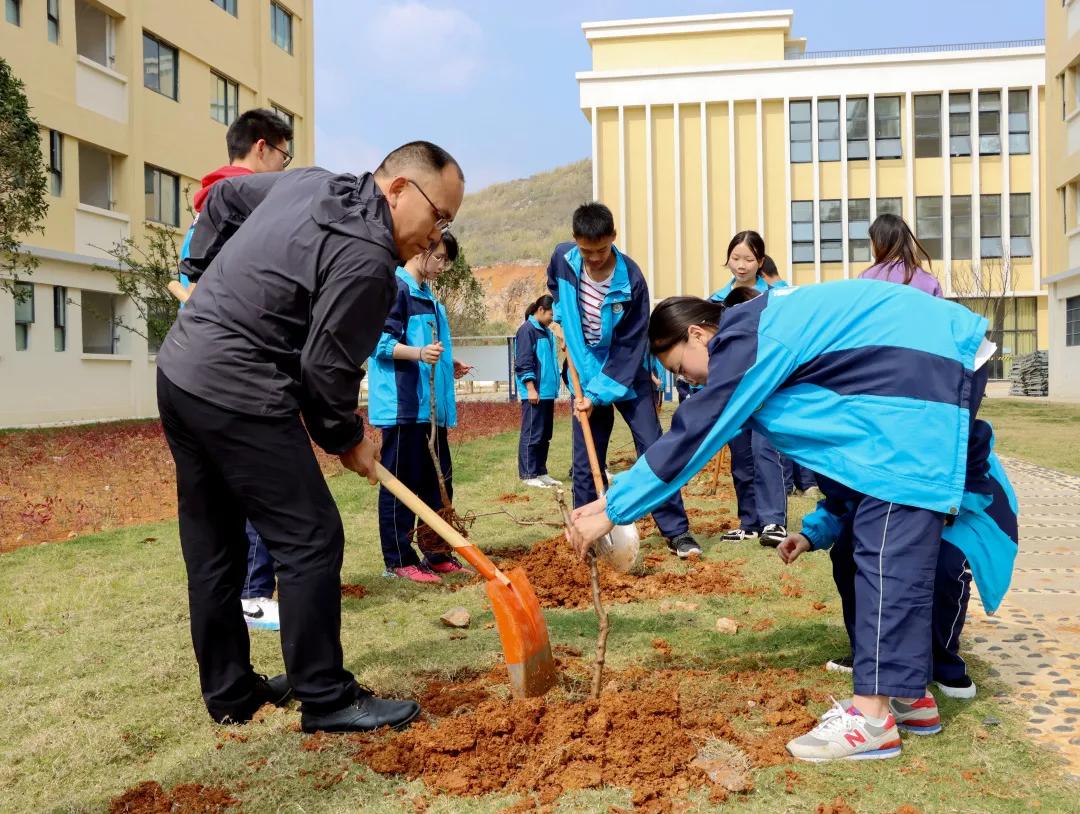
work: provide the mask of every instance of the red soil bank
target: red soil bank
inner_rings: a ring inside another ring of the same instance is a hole
[[[110,803],[110,814],[223,814],[230,808],[240,804],[225,788],[204,786],[194,783],[178,785],[166,793],[156,781],[144,781],[115,798]]]

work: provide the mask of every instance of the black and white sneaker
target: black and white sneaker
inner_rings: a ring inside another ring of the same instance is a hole
[[[689,532],[676,538],[667,540],[667,544],[670,551],[675,554],[681,559],[685,559],[693,555],[699,555],[703,552],[696,540]]]
[[[949,680],[948,681],[935,679],[934,683],[943,694],[950,698],[963,699],[970,699],[976,696],[977,690],[975,685],[968,675],[964,675],[961,679]]]
[[[831,659],[826,663],[826,670],[832,672],[836,672],[849,674],[853,673],[853,658],[850,654],[843,657]]]
[[[754,540],[758,538],[758,532],[742,528],[735,528],[727,531],[722,535],[721,539],[730,542],[740,542]]]
[[[769,524],[764,527],[759,537],[759,543],[763,546],[775,548],[787,537],[787,531],[784,526],[777,524]]]

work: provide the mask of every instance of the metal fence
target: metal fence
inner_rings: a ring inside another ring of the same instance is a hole
[[[823,51],[814,51],[788,54],[785,58],[789,60],[800,60],[887,55],[896,55],[926,53],[946,51],[965,51],[1041,47],[1045,45],[1045,39],[1038,38],[1013,40],[960,43],[883,48]]]

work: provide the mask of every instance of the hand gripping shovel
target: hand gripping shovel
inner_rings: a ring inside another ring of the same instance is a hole
[[[499,570],[481,550],[467,540],[380,464],[376,462],[374,472],[379,482],[426,523],[485,578],[487,594],[492,605],[510,679],[512,695],[517,698],[541,696],[555,684],[556,670],[550,647],[547,628],[539,603],[522,568],[514,568],[508,575]]]

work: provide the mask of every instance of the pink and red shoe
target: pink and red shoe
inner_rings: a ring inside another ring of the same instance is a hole
[[[386,576],[390,576],[404,578],[417,583],[429,584],[436,583],[441,583],[441,577],[434,573],[427,571],[416,565],[412,565],[403,567],[388,569],[384,572]]]
[[[446,574],[462,572],[468,570],[463,566],[454,558],[451,557],[445,561],[437,563],[433,563],[426,559],[423,566],[430,571],[441,574]]]

